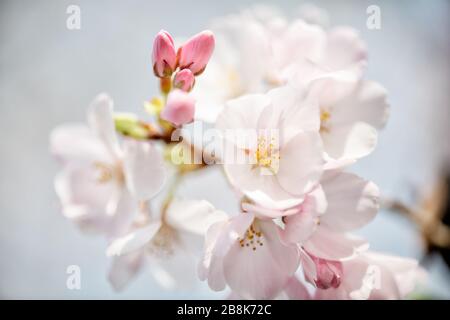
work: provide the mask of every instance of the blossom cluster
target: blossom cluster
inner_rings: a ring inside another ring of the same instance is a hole
[[[152,121],[138,119],[135,115],[114,112],[112,99],[105,94],[99,95],[88,109],[88,124],[64,124],[51,133],[51,150],[64,167],[55,180],[56,191],[61,201],[63,214],[85,231],[104,235],[108,243],[106,253],[112,260],[108,278],[115,289],[120,290],[141,270],[149,269],[163,287],[172,288],[190,284],[195,274],[215,291],[231,289],[230,298],[249,299],[401,299],[413,290],[422,273],[415,260],[368,251],[368,242],[352,233],[370,222],[379,210],[380,192],[376,185],[348,171],[349,166],[372,152],[376,145],[378,132],[385,124],[388,113],[387,92],[380,84],[364,79],[364,72],[367,62],[367,48],[356,31],[348,27],[338,27],[327,30],[319,24],[298,19],[291,21],[265,8],[256,8],[218,19],[209,30],[195,35],[177,48],[171,34],[161,30],[155,37],[152,54],[152,69],[160,84],[160,95],[144,103]],[[204,146],[192,145],[188,139],[173,139],[177,131],[193,121],[211,122],[232,155],[222,152],[220,162],[226,177],[236,195],[239,211],[226,213],[204,200],[181,199],[174,194],[179,181],[211,164],[204,159],[197,163],[175,161],[173,150],[181,145],[184,151],[201,152]],[[155,213],[157,195],[166,194]],[[236,155],[245,161],[236,161]]]

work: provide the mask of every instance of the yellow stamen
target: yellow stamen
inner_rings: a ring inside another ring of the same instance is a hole
[[[268,144],[265,137],[259,137],[258,140],[257,148],[255,152],[255,158],[256,166],[265,168],[269,169],[273,173],[277,173],[278,169],[280,157],[278,146],[275,142],[276,142],[273,136]]]
[[[98,174],[96,178],[97,182],[102,184],[105,183],[112,181],[110,180],[115,180],[118,182],[123,182],[124,179],[122,169],[120,165],[117,165],[117,166],[102,162],[94,162],[94,166]]]
[[[329,121],[331,117],[331,113],[329,111],[322,109],[321,108],[320,115],[320,122],[321,120],[320,129],[320,133],[329,132],[330,128],[329,127]]]
[[[257,247],[257,245],[262,246],[263,246],[263,235],[261,231],[257,229],[256,222],[253,222],[251,226],[249,227],[245,233],[243,238],[238,238],[239,244],[241,248],[243,248],[248,247],[252,249],[252,251],[256,251]]]

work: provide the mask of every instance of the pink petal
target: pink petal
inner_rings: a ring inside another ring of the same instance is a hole
[[[211,31],[203,31],[189,39],[178,51],[178,60],[180,69],[188,68],[196,75],[201,74],[204,70],[213,52],[215,44],[214,36]]]
[[[292,276],[288,281],[286,286],[284,290],[290,300],[308,300],[312,299],[305,285],[295,276]]]
[[[205,240],[205,247],[203,257],[198,267],[198,271],[200,279],[203,280],[207,279],[209,287],[213,290],[217,291],[224,290],[226,283],[223,270],[223,265],[224,257],[228,252],[233,244],[237,242],[239,237],[242,237],[253,221],[254,215],[250,213],[242,213],[224,222],[218,222],[214,224],[208,229]]]
[[[176,52],[173,40],[171,36],[167,31],[161,30],[157,35],[154,40],[153,44],[152,59],[153,68],[154,72],[157,77],[169,77],[176,68],[177,61]]]
[[[302,244],[316,231],[319,222],[319,218],[325,211],[327,207],[327,203],[324,192],[320,186],[319,186],[314,189],[315,190],[306,196],[304,202],[291,210],[292,211],[296,210],[296,212],[290,216],[288,211],[283,220],[285,224],[284,230],[282,232],[282,238],[285,243],[293,243]]]
[[[176,73],[173,82],[174,87],[184,91],[189,92],[193,87],[195,82],[195,78],[194,75],[190,69],[183,69]]]
[[[224,272],[226,281],[230,288],[240,296],[246,299],[268,299],[273,298],[280,293],[296,270],[298,265],[298,249],[294,246],[287,246],[283,245],[278,236],[278,230],[275,224],[270,221],[264,221],[258,220],[257,227],[261,227],[262,237],[262,246],[255,244],[255,249],[250,246],[241,247],[239,241],[235,241],[224,259]]]
[[[182,90],[176,89],[171,91],[167,99],[166,105],[161,113],[161,118],[178,126],[192,122],[194,118],[195,110],[195,100],[192,96]]]

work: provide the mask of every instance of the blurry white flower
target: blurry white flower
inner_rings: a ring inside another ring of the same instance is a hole
[[[161,218],[155,220],[151,217],[142,223],[133,226],[127,234],[112,241],[107,250],[107,255],[114,258],[114,262],[110,271],[109,279],[115,288],[121,289],[131,279],[133,275],[144,267],[149,267],[155,279],[164,289],[190,288],[195,282],[195,274],[196,262],[200,254],[204,235],[209,226],[217,221],[225,219],[227,214],[215,209],[212,205],[205,201],[187,200],[173,200]]]
[[[128,228],[137,210],[138,202],[152,198],[161,189],[165,179],[165,173],[161,155],[151,143],[126,140],[121,148],[116,135],[113,117],[113,101],[106,95],[102,94],[97,97],[89,108],[88,116],[89,126],[81,124],[66,124],[54,129],[51,135],[51,151],[64,167],[55,180],[55,188],[61,202],[63,214],[76,223],[85,231],[105,234],[109,236],[113,236],[121,233]]]
[[[325,73],[358,67],[360,70],[364,65],[367,54],[365,46],[354,29],[346,27],[339,27],[326,31],[319,25],[311,24],[299,19],[289,22],[280,15],[275,13],[269,14],[270,10],[259,10],[248,10],[218,19],[213,23],[212,28],[217,38],[217,52],[210,61],[210,67],[205,73],[202,79],[198,81],[194,94],[198,100],[196,118],[205,121],[214,122],[219,112],[224,106],[225,101],[247,93],[264,92],[271,88],[285,84],[292,74],[302,74],[304,69],[312,63]]]

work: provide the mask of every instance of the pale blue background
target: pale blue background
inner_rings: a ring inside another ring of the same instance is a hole
[[[205,290],[195,294],[187,292],[163,292],[156,287],[148,274],[141,275],[124,293],[114,294],[106,280],[107,259],[104,254],[104,241],[98,238],[86,237],[60,215],[52,184],[58,167],[48,153],[48,134],[53,127],[65,121],[84,120],[86,106],[98,92],[107,91],[114,97],[118,110],[140,111],[142,102],[156,92],[156,83],[151,71],[150,52],[153,37],[162,27],[177,36],[188,36],[206,28],[211,18],[236,11],[255,1],[238,0],[216,1],[2,1],[0,8],[0,148],[0,298],[214,298],[223,296]],[[370,49],[368,76],[389,88],[392,111],[388,125],[380,136],[379,145],[375,152],[355,166],[355,171],[377,183],[385,194],[409,201],[414,193],[430,185],[441,162],[449,158],[449,137],[450,81],[449,2],[444,0],[424,1],[323,1],[315,2],[331,12],[331,23],[351,25],[360,30]],[[421,258],[421,243],[412,226],[402,218],[383,212],[362,233],[370,240],[372,248],[401,255]],[[186,195],[204,197],[223,209],[234,208],[234,200],[219,172],[211,171],[197,178],[182,192]],[[440,297],[450,297],[450,283],[448,271],[439,259],[434,259],[430,269],[430,281],[426,291]],[[66,266],[78,264],[82,270],[82,291],[66,290]],[[66,30],[66,8],[70,3],[81,6],[82,28],[78,31]],[[382,13],[382,29],[374,32],[366,28],[366,9],[369,4],[379,5]],[[301,1],[278,1],[280,8],[292,16]]]

